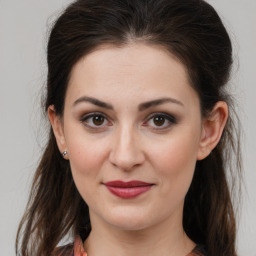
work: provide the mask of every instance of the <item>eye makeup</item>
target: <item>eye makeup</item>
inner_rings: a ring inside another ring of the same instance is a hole
[[[158,130],[163,130],[167,129],[172,126],[176,124],[177,124],[177,118],[172,115],[166,113],[160,112],[156,112],[158,113],[153,113],[149,115],[144,123],[143,121],[143,126],[150,127],[151,129]]]
[[[141,125],[144,127],[148,127],[149,129],[156,130],[166,130],[176,124],[177,124],[177,118],[170,114],[163,112],[154,112],[147,116],[144,120]],[[91,112],[89,113],[84,115],[80,118],[80,122],[87,128],[91,130],[100,131],[105,129],[109,126],[115,125],[114,124],[107,115],[101,112]]]
[[[104,114],[100,112],[92,112],[84,115],[80,118],[80,122],[87,128],[94,130],[103,129],[107,127],[107,126],[111,126],[112,124],[109,120],[107,116]]]

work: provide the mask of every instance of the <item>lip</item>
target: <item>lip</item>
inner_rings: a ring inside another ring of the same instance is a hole
[[[151,187],[155,184],[152,184],[136,180],[128,181],[130,182],[126,182],[119,180],[115,180],[117,181],[111,181],[104,183],[104,184],[109,191],[113,194],[121,198],[126,199],[135,198],[151,189]]]

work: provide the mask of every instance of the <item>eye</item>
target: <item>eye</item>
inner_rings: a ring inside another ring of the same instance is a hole
[[[91,113],[82,117],[80,121],[87,127],[94,129],[105,127],[105,126],[110,125],[110,123],[107,118],[103,114],[99,113]]]
[[[155,113],[151,115],[150,116],[148,120],[142,125],[151,127],[154,129],[164,129],[168,128],[172,125],[177,123],[176,118],[168,114],[162,113]]]

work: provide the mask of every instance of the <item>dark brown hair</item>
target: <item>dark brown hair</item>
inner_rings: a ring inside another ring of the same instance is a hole
[[[120,47],[131,42],[140,42],[164,47],[181,61],[186,68],[190,79],[191,85],[198,94],[200,99],[202,116],[206,117],[218,101],[223,100],[227,102],[231,110],[232,105],[230,97],[224,89],[225,85],[228,81],[232,62],[232,49],[230,39],[217,13],[209,4],[202,0],[78,0],[71,4],[56,21],[49,37],[47,57],[48,65],[47,94],[44,107],[46,112],[50,105],[54,105],[58,116],[63,114],[65,95],[72,67],[82,57],[103,44],[112,44]],[[52,129],[49,133],[49,139],[40,163],[36,171],[26,212],[19,227],[16,243],[16,252],[20,252],[21,256],[32,256],[52,255],[54,249],[63,237],[68,234],[79,235],[84,239],[90,234],[90,224],[88,207],[77,191],[71,173],[69,163],[62,158],[58,149]],[[183,221],[184,230],[194,242],[205,245],[209,256],[218,255],[235,256],[236,223],[231,198],[231,190],[234,180],[240,178],[240,157],[238,139],[233,120],[230,116],[219,143],[213,151],[206,159],[197,162],[195,172],[191,186],[185,198]],[[235,153],[236,157],[235,165],[231,163],[230,153]]]

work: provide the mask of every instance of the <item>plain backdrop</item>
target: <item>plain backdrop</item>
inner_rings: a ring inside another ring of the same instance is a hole
[[[14,246],[17,227],[25,207],[31,182],[44,142],[45,121],[42,119],[40,107],[41,95],[46,79],[46,44],[50,26],[53,21],[64,7],[72,1],[69,0],[0,0],[0,160],[0,197],[1,201],[0,218],[0,255],[15,256]],[[221,16],[231,36],[235,48],[234,52],[235,66],[231,82],[232,92],[236,97],[239,108],[239,114],[245,134],[242,141],[244,165],[245,186],[241,208],[242,212],[239,223],[238,249],[241,256],[256,256],[256,151],[256,87],[255,83],[256,73],[256,0],[209,0]]]

